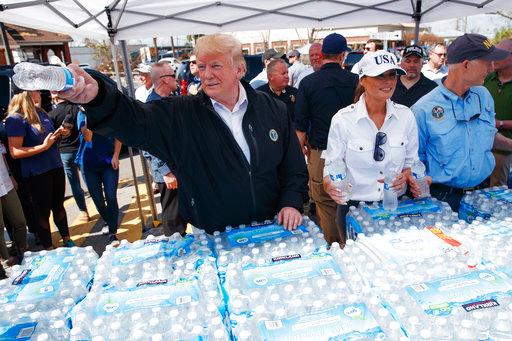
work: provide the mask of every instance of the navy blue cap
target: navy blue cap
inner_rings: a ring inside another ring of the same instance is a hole
[[[423,49],[420,46],[416,45],[409,45],[404,48],[402,57],[404,58],[409,56],[412,55],[416,55],[422,58],[424,57]]]
[[[502,49],[496,48],[488,38],[479,34],[464,34],[453,41],[447,48],[447,64],[454,64],[463,62],[465,60],[472,60],[479,59],[487,61],[498,61],[507,58],[510,54],[510,52]]]
[[[349,50],[348,48],[346,38],[341,35],[337,33],[333,33],[328,35],[323,39],[322,48],[322,53],[325,54],[339,54],[341,53]]]

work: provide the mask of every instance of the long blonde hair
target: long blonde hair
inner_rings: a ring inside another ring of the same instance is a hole
[[[37,112],[35,104],[29,91],[24,91],[21,93],[14,95],[9,103],[8,107],[7,112],[9,116],[19,115],[40,132],[44,132],[44,130]]]

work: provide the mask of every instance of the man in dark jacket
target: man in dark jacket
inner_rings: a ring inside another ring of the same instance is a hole
[[[345,53],[348,48],[346,40],[341,34],[333,33],[324,38],[322,47],[323,63],[321,69],[305,77],[300,85],[295,108],[295,122],[300,143],[304,153],[308,156],[309,184],[312,198],[316,205],[316,210],[323,232],[328,243],[344,241],[338,229],[335,221],[336,215],[336,204],[324,190],[322,185],[324,160],[320,158],[322,151],[326,149],[328,134],[332,117],[341,109],[353,103],[355,90],[358,82],[358,76],[350,72],[343,70],[341,66],[345,57]]]
[[[195,49],[203,91],[196,96],[176,97],[144,104],[127,97],[108,84],[93,78],[76,66],[70,67],[77,82],[74,88],[63,94],[71,101],[84,104],[90,127],[99,133],[116,137],[124,143],[147,151],[168,163],[176,165],[176,174],[179,184],[179,212],[186,221],[211,233],[228,225],[235,226],[271,218],[277,213],[278,223],[289,229],[295,229],[301,222],[302,196],[307,179],[305,163],[284,104],[252,89],[248,84],[239,82],[246,70],[240,42],[230,35],[215,34],[199,38]]]

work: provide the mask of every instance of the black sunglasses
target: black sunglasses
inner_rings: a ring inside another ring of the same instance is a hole
[[[175,74],[170,74],[166,75],[163,75],[158,78],[170,77],[175,78],[176,77]]]
[[[385,156],[385,152],[380,146],[386,143],[387,141],[387,135],[383,132],[379,132],[376,134],[375,145],[374,153],[373,157],[375,161],[383,161]]]
[[[189,62],[191,63],[189,64],[195,64],[193,65],[197,64],[197,61],[193,60]]]

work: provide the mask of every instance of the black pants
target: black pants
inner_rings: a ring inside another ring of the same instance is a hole
[[[459,210],[461,200],[465,194],[463,190],[455,188],[440,184],[432,184],[430,190],[431,196],[441,201],[446,201],[454,212],[458,212]],[[471,189],[472,190],[480,189],[485,188],[489,186],[489,177],[480,184]]]
[[[30,193],[33,202],[35,215],[35,222],[38,228],[40,234],[39,236],[44,247],[47,248],[52,246],[52,242],[50,224],[49,220],[50,212],[53,214],[53,219],[62,237],[69,237],[69,230],[66,212],[63,205],[65,192],[65,174],[63,168],[59,167],[38,175],[28,177],[27,182],[30,187]]]
[[[165,183],[157,183],[160,193],[160,201],[162,208],[162,212],[161,217],[163,230],[165,235],[169,236],[177,232],[184,235],[185,229],[185,225],[178,211],[178,189],[168,189]]]
[[[349,200],[346,205],[337,205],[336,220],[337,225],[341,235],[343,239],[343,244],[345,243],[347,238],[346,227],[346,217],[349,211],[350,206],[353,206],[358,207],[360,201]]]

